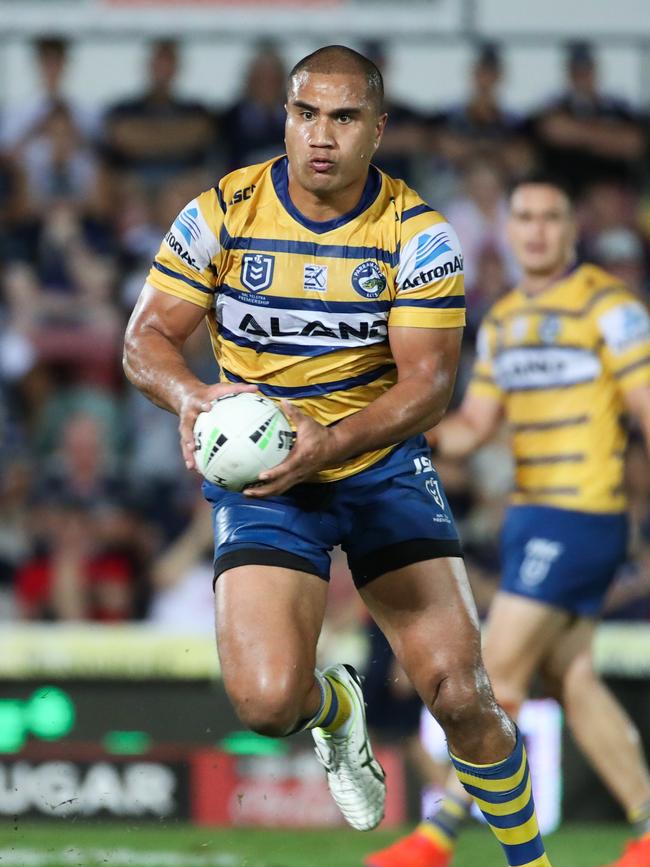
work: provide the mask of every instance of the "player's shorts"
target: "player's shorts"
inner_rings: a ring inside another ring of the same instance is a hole
[[[382,574],[428,559],[462,556],[458,535],[448,503],[436,471],[431,464],[429,447],[422,435],[398,445],[385,457],[370,467],[350,477],[332,482],[298,485],[282,496],[255,500],[204,482],[204,494],[212,506],[215,537],[215,578],[228,569],[244,565],[262,565],[283,567],[316,575],[325,580],[329,580],[330,552],[338,544],[344,549],[356,585],[360,587]]]
[[[520,595],[585,616],[596,616],[600,613],[605,595],[620,565],[625,561],[628,537],[627,515],[623,514],[603,514],[582,512],[550,507],[522,505],[510,507],[506,515],[501,538],[503,571],[501,590]]]

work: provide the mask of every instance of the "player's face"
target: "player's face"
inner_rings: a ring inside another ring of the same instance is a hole
[[[378,113],[376,105],[369,96],[365,79],[362,75],[304,73],[294,76],[287,100],[287,116],[285,140],[292,178],[306,191],[326,198],[366,179],[369,164],[380,142],[387,116]]]
[[[551,275],[570,264],[573,257],[576,237],[576,228],[570,204],[565,195],[557,188],[544,184],[525,184],[516,189],[511,199],[508,229],[509,240],[515,255],[524,272],[533,275]]]

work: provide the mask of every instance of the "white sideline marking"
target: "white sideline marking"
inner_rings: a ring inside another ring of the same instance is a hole
[[[241,858],[230,853],[200,854],[139,850],[123,848],[113,849],[90,848],[86,849],[73,848],[45,851],[37,849],[12,848],[0,849],[0,867],[68,867],[86,867],[90,864],[107,865],[114,867],[241,867]]]

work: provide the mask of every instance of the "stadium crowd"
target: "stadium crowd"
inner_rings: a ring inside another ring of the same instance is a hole
[[[155,407],[127,384],[120,370],[124,326],[163,236],[184,204],[226,172],[283,152],[285,65],[281,55],[270,43],[256,47],[236,100],[224,112],[176,94],[182,47],[169,39],[150,45],[147,85],[144,91],[92,114],[66,96],[65,72],[74,59],[74,46],[57,37],[46,37],[32,46],[42,87],[31,103],[0,109],[0,619],[150,619],[170,625],[211,628],[211,529],[198,478],[185,471],[179,450],[176,418]],[[518,280],[517,267],[505,242],[506,196],[510,181],[543,166],[566,178],[575,190],[581,229],[579,254],[621,277],[645,302],[649,299],[650,210],[648,206],[647,119],[620,99],[601,90],[596,55],[587,43],[567,46],[565,89],[525,117],[503,106],[500,87],[507,72],[498,45],[479,45],[468,77],[466,101],[424,114],[388,98],[389,125],[376,161],[380,168],[413,184],[455,226],[464,248],[469,320],[457,391],[460,398],[471,368],[477,325],[490,304]],[[486,608],[498,576],[498,530],[512,474],[504,440],[480,451],[469,463],[445,461],[439,467],[462,533],[479,608]],[[632,518],[631,556],[608,600],[609,617],[650,619],[650,474],[641,441],[633,436],[628,458],[628,482]],[[204,329],[191,339],[190,365],[207,382],[218,376]],[[385,69],[387,56],[382,45],[367,45],[363,51]]]

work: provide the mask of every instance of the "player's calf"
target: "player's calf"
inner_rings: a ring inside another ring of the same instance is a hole
[[[243,725],[259,734],[271,737],[284,737],[299,729],[303,720],[311,716],[314,710],[320,703],[320,692],[312,671],[310,675],[301,675],[293,668],[283,672],[274,674],[261,671],[257,677],[235,679],[233,683],[226,681],[226,690],[236,712]]]

